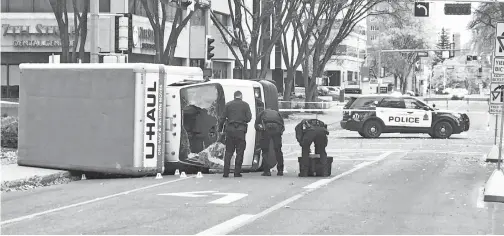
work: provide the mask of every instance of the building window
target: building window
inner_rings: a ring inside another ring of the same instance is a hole
[[[4,98],[15,98],[15,99],[19,98],[20,71],[19,66],[20,65],[1,65],[1,97]]]
[[[347,81],[353,81],[353,73],[355,72],[349,71],[347,71]]]
[[[379,27],[375,25],[371,25],[371,31],[378,31],[379,29]]]
[[[202,10],[201,9],[197,9],[192,16],[190,22],[191,20],[191,26],[204,26],[205,24],[205,18]]]
[[[227,64],[229,63],[221,62],[213,62],[213,78],[218,79],[224,79],[229,78],[227,72]]]
[[[7,1],[8,12],[33,12],[33,1],[35,0],[11,0]]]
[[[377,39],[377,35],[371,35],[371,37],[370,37],[372,41],[375,41]]]
[[[229,16],[225,14],[217,12],[215,12],[215,16],[218,21],[223,25],[225,26],[229,26],[228,22]]]
[[[4,12],[52,12],[52,8],[50,4],[49,0],[1,0],[1,11]],[[110,0],[99,0],[99,12],[110,12]],[[73,12],[73,1],[67,0],[66,3],[67,12]],[[79,12],[82,12],[85,1],[79,0],[77,8],[79,9]]]

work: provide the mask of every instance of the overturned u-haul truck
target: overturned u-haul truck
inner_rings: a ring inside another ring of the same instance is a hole
[[[178,67],[153,64],[21,64],[19,119],[19,165],[53,168],[70,170],[140,176],[164,172],[173,172],[175,168],[181,169],[195,167],[204,169],[221,167],[224,149],[216,128],[225,103],[233,99],[233,93],[237,90],[242,91],[244,98],[250,105],[254,120],[257,113],[266,107],[278,110],[277,91],[275,86],[267,81],[217,80],[204,81],[202,69],[193,67]],[[257,146],[255,129],[252,121],[249,125],[243,169],[260,170],[261,160]]]

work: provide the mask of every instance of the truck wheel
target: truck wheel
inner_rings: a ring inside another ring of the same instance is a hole
[[[374,120],[369,120],[371,121],[368,121],[364,124],[362,132],[366,138],[377,138],[381,135],[382,131],[382,127],[380,123],[379,122]]]
[[[442,122],[437,123],[434,128],[433,133],[436,138],[445,139],[449,138],[452,134],[453,133],[453,129],[452,125],[448,122],[444,121],[440,121]]]

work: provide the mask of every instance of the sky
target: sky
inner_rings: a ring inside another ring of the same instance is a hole
[[[430,15],[430,22],[434,23],[436,27],[438,32],[444,27],[449,29],[450,34],[457,33],[457,32],[461,34],[461,44],[463,45],[471,40],[471,31],[466,29],[468,24],[472,19],[472,15],[460,16],[448,15],[444,15],[444,2],[430,2],[429,7],[431,12]],[[478,3],[471,3],[472,11],[480,4]],[[446,2],[449,3],[454,3],[452,2]]]

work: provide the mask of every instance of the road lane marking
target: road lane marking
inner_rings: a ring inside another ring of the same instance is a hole
[[[242,226],[248,221],[255,216],[253,215],[243,214],[229,220],[197,234],[195,235],[223,235],[222,231],[223,232],[231,232],[237,229]]]
[[[226,195],[223,197],[218,199],[208,203],[212,204],[228,204],[241,199],[247,196],[248,196],[248,194],[238,193],[215,193],[212,195]]]
[[[100,201],[116,197],[127,194],[160,186],[180,181],[194,178],[196,176],[189,176],[191,177],[177,179],[160,183],[147,186],[114,194],[102,197],[97,198],[90,200],[65,206],[52,209],[20,217],[0,222],[0,226],[33,218],[39,216],[45,215],[59,211],[80,206]]]
[[[172,193],[168,193],[158,194],[156,195],[163,196],[171,196],[188,197],[196,198],[201,197],[206,197],[209,195],[200,195],[198,194],[211,193],[215,193],[218,191],[196,191],[192,192],[188,192]]]
[[[304,187],[302,188],[307,189],[311,189],[318,188],[323,185],[325,185],[329,183],[330,183],[331,179],[321,179]]]
[[[343,177],[351,174],[356,171],[378,162],[384,159],[388,156],[394,153],[389,151],[381,155],[375,160],[370,162],[366,162],[364,165],[360,165],[354,168],[334,177],[328,179],[326,184],[307,189],[301,193],[295,195],[255,215],[245,215],[248,217],[243,217],[238,219],[234,218],[197,234],[198,235],[212,234],[217,235],[225,235],[230,233],[267,215],[291,203],[312,192],[327,184]]]

